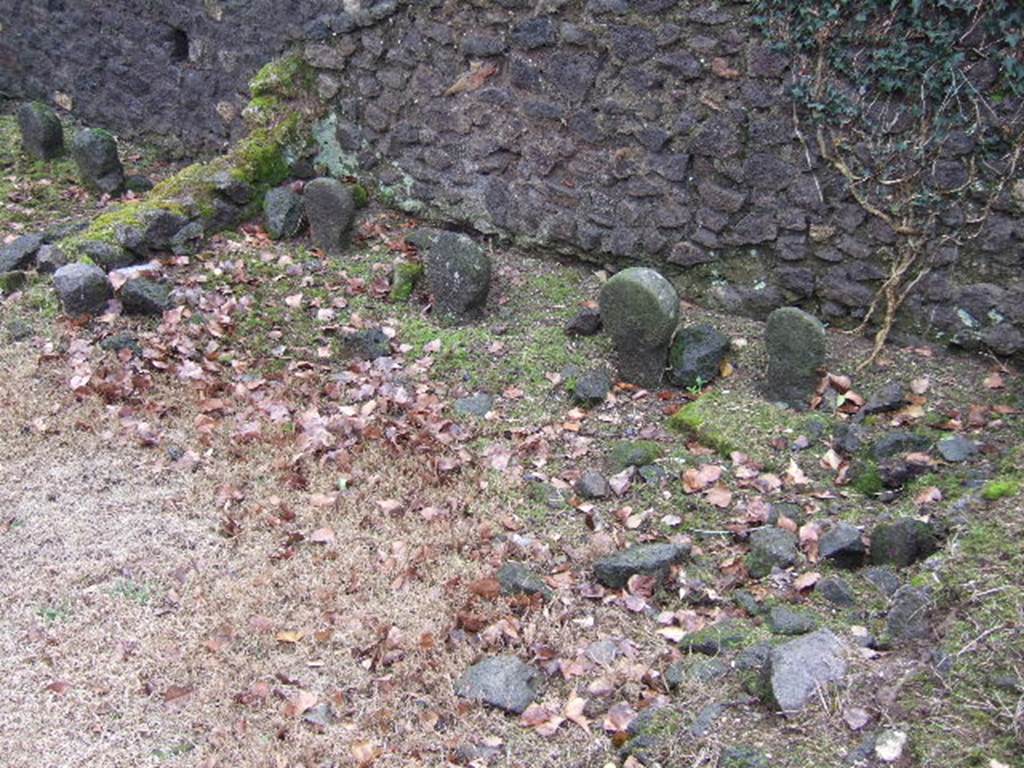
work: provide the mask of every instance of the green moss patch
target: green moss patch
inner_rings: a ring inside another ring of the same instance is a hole
[[[769,466],[777,460],[770,443],[777,437],[795,438],[806,425],[806,418],[767,402],[755,396],[736,392],[712,391],[683,407],[669,418],[668,425],[671,429],[690,436],[725,457],[736,451],[743,452],[753,459]]]
[[[1020,481],[1013,478],[1001,478],[989,482],[984,487],[982,491],[982,497],[988,501],[995,501],[1017,495],[1020,491]]]

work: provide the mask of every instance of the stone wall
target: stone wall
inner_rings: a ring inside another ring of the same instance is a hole
[[[178,141],[183,148],[220,148],[242,128],[239,112],[248,100],[246,85],[253,72],[292,43],[323,28],[341,3],[326,0],[304,0],[300,3],[267,2],[263,0],[4,0],[0,5],[0,93],[16,98],[44,99],[72,109],[84,121],[126,134],[143,134]]]
[[[240,82],[261,61],[288,44],[313,68],[326,115],[316,128],[320,166],[337,175],[357,175],[376,182],[383,198],[415,212],[529,245],[605,262],[658,264],[673,276],[685,295],[729,311],[761,317],[782,304],[800,304],[830,323],[851,325],[862,317],[887,271],[881,253],[898,239],[893,231],[851,199],[844,181],[804,138],[788,94],[792,61],[753,32],[748,3],[681,0],[425,0],[302,4],[302,19],[287,4],[214,2],[204,4],[144,3],[127,19],[124,10],[98,11],[108,30],[145,26],[149,35],[129,45],[123,32],[101,37],[110,54],[92,69],[69,57],[48,28],[27,34],[34,54],[14,78],[34,93],[70,87],[86,119],[90,117],[87,95],[119,88],[127,101],[122,115],[105,94],[99,103],[119,126],[136,119],[147,129],[172,131],[193,143],[227,135],[240,97]],[[903,313],[905,328],[1012,355],[1024,351],[1024,185],[1018,184],[997,199],[979,235],[967,249],[947,246],[933,255],[934,270],[917,287]],[[2,34],[1,60],[19,59],[11,47],[20,20],[51,15],[24,2]],[[968,213],[954,204],[940,213],[943,226],[957,227]],[[188,37],[189,59],[176,61],[182,39],[159,34],[173,27]],[[953,146],[941,170],[948,176],[964,163]],[[101,85],[110,74],[127,82]]]

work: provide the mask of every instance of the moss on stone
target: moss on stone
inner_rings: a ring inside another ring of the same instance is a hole
[[[873,496],[881,493],[884,487],[878,466],[876,462],[872,461],[863,461],[855,468],[851,485],[852,488],[865,496]]]
[[[270,61],[260,69],[248,84],[254,101],[258,98],[272,96],[294,98],[308,91],[311,87],[315,74],[313,68],[295,54]]]
[[[424,267],[421,263],[401,261],[395,264],[390,299],[394,302],[405,302],[410,299],[417,283],[424,273]]]
[[[725,457],[738,450],[769,467],[778,462],[771,448],[771,441],[778,437],[795,438],[807,424],[806,419],[752,395],[735,392],[718,391],[709,392],[680,409],[668,419],[669,428],[690,436]]]
[[[252,186],[257,192],[246,214],[257,211],[266,190],[283,182],[289,175],[289,151],[292,146],[302,143],[307,133],[308,112],[285,100],[297,98],[309,84],[310,79],[303,76],[304,64],[287,58],[267,65],[253,81],[254,98],[250,112],[257,117],[250,121],[251,130],[224,155],[207,162],[192,164],[157,185],[142,199],[128,202],[97,217],[84,231],[62,241],[60,246],[71,259],[82,258],[81,244],[91,240],[115,243],[119,228],[143,225],[147,214],[156,211],[169,211],[188,219],[201,221],[208,228],[217,214],[217,194],[225,175]]]
[[[986,484],[982,490],[982,497],[988,501],[995,501],[1017,495],[1020,490],[1020,481],[1014,478],[998,478]]]
[[[621,441],[614,444],[609,451],[608,458],[609,463],[614,471],[621,471],[630,466],[641,467],[652,464],[664,455],[664,450],[661,445],[655,442],[646,440],[638,440],[634,441]]]
[[[365,208],[369,202],[369,193],[366,187],[359,183],[352,185],[351,190],[353,195],[353,199],[357,209]]]

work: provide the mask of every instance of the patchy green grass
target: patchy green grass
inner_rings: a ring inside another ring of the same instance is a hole
[[[1017,766],[1024,741],[1024,723],[1021,718],[1024,701],[1024,587],[1018,575],[1024,570],[1024,551],[1019,547],[1024,526],[1017,509],[1003,502],[988,507],[980,519],[975,519],[964,532],[949,543],[940,584],[939,601],[949,617],[942,634],[941,647],[947,663],[920,673],[908,688],[907,703],[917,715],[913,729],[915,748],[922,765],[946,765],[958,768],[991,765],[993,760]]]
[[[767,467],[779,468],[780,457],[771,442],[776,439],[792,440],[802,434],[810,434],[811,421],[821,421],[821,432],[827,432],[829,421],[822,416],[805,416],[782,408],[741,391],[733,391],[726,383],[681,408],[668,419],[670,429],[689,435],[727,459],[732,452],[741,452]]]

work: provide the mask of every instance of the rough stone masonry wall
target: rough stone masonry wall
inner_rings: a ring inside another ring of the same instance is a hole
[[[781,304],[798,303],[831,323],[851,324],[864,313],[887,271],[879,250],[897,240],[886,224],[866,213],[848,194],[845,183],[798,134],[788,90],[792,62],[753,32],[748,3],[684,0],[425,0],[304,4],[207,2],[203,4],[149,3],[155,15],[179,5],[189,40],[189,63],[197,72],[210,55],[249,63],[260,46],[273,52],[289,40],[313,68],[326,115],[317,128],[321,164],[335,173],[372,177],[395,204],[484,232],[601,261],[654,263],[674,275],[684,294],[727,310],[760,317]],[[932,256],[936,268],[917,288],[903,312],[904,327],[1013,355],[1024,351],[1024,218],[1021,199],[1002,195],[969,251],[948,247]],[[156,93],[167,93],[165,111],[140,118],[159,130],[200,113],[195,136],[217,131],[210,115],[226,85],[211,86],[203,104],[173,100],[173,84],[154,74],[146,78]],[[210,8],[219,8],[223,19],[261,19],[261,33],[233,23],[208,39]],[[965,215],[954,207],[942,214],[945,224],[955,228]],[[121,60],[131,63],[145,55],[122,45]],[[60,45],[48,38],[49,55],[59,59]],[[124,24],[123,11],[109,11]]]
[[[333,110],[321,131],[320,142],[352,172],[371,170],[407,207],[427,209],[482,231],[506,233],[520,241],[580,253],[597,260],[645,261],[676,268],[683,292],[730,311],[761,317],[782,304],[799,303],[833,323],[850,323],[863,315],[886,272],[877,250],[897,239],[885,223],[867,214],[846,192],[845,182],[798,137],[787,87],[791,61],[751,31],[748,4],[660,0],[561,2],[503,0],[499,2],[420,2],[391,17],[385,24],[305,48],[306,59],[320,70],[320,88]],[[950,248],[936,257],[939,268],[922,283],[903,314],[916,328],[975,344],[981,340],[1006,355],[1024,350],[1023,221],[1019,201],[994,212],[971,253]],[[475,67],[477,78],[493,70],[480,87],[452,95],[452,86]]]
[[[261,65],[306,35],[318,35],[341,5],[337,0],[304,0],[296,4],[259,0],[0,0],[0,95],[58,101],[87,122],[126,134],[144,134],[180,142],[181,148],[219,148],[243,128],[239,113],[248,100],[246,83]]]

